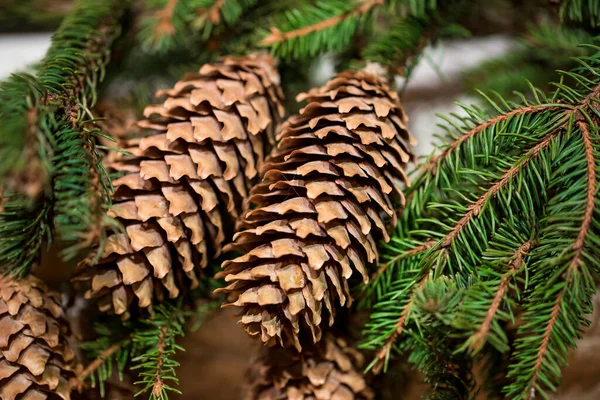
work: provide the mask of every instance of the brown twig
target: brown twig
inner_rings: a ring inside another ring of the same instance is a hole
[[[477,216],[485,203],[497,194],[499,190],[503,187],[532,160],[538,156],[541,151],[549,145],[562,129],[563,123],[561,125],[544,137],[537,145],[532,148],[520,159],[518,164],[512,167],[503,175],[501,179],[485,192],[455,226],[441,241],[440,251],[444,251],[444,257],[447,253],[447,247],[449,247],[453,239],[457,236],[473,217]],[[378,361],[374,370],[376,372],[381,369],[381,363],[397,338],[402,332],[411,306],[415,295],[415,291],[413,291],[400,317],[396,323],[396,329],[392,335],[386,339],[385,343],[377,354]],[[426,274],[418,285],[420,289],[429,277]],[[574,111],[569,111],[566,115],[570,115]]]
[[[163,356],[166,336],[167,334],[167,327],[161,327],[157,347],[157,358],[158,360],[156,368],[155,379],[152,388],[153,393],[155,397],[160,398],[161,393],[164,387],[164,383],[162,377],[162,368],[164,361]]]
[[[427,240],[425,243],[407,251],[403,252],[386,263],[379,267],[377,271],[371,275],[369,281],[372,282],[376,280],[382,274],[392,265],[402,260],[418,253],[422,251],[427,250],[431,248],[435,242],[431,240]]]
[[[518,163],[505,172],[501,179],[499,180],[481,195],[477,201],[469,207],[469,211],[459,220],[453,228],[444,238],[441,243],[442,248],[449,247],[452,242],[470,221],[479,214],[486,202],[497,195],[498,192],[511,181],[513,177],[523,169],[530,162],[538,156],[540,152],[548,146],[561,130],[563,125],[560,126],[544,137],[544,139],[531,149],[520,159]]]
[[[518,270],[521,266],[523,262],[523,256],[531,249],[531,241],[527,241],[516,250],[513,261],[511,263],[511,268],[504,275],[497,289],[495,296],[489,309],[479,329],[472,337],[473,341],[471,347],[471,351],[478,351],[485,343],[486,339],[491,327],[491,324],[499,308],[509,283],[512,277],[512,273]]]
[[[208,11],[208,17],[210,21],[214,24],[219,24],[221,19],[220,14],[221,14],[221,10],[223,6],[227,0],[216,0],[213,5],[212,5]]]
[[[116,344],[106,349],[93,361],[84,369],[79,373],[75,379],[74,386],[81,388],[86,377],[96,371],[104,362],[107,359],[113,354],[121,349],[121,345]]]
[[[536,383],[540,373],[542,364],[548,349],[549,342],[561,308],[561,303],[565,289],[572,280],[574,271],[579,268],[583,249],[586,238],[591,226],[595,204],[595,198],[597,182],[595,169],[596,167],[593,148],[590,137],[589,127],[585,121],[578,121],[577,124],[581,131],[584,144],[587,168],[587,184],[586,205],[581,226],[573,246],[575,253],[567,269],[567,284],[559,292],[555,303],[552,310],[551,317],[545,330],[543,339],[537,355],[536,362],[533,368],[534,373],[531,381],[530,390],[530,399],[534,399]]]
[[[175,28],[172,21],[175,8],[177,4],[178,0],[168,0],[164,8],[160,10],[155,13],[155,17],[158,21],[156,25],[154,36],[154,40],[157,41],[164,35],[173,36],[175,33]]]
[[[543,111],[555,108],[555,106],[543,105],[532,105],[519,108],[497,116],[474,127],[454,141],[439,154],[433,157],[422,167],[424,173],[431,171],[434,175],[437,171],[437,165],[440,160],[444,160],[451,153],[457,149],[462,143],[484,131],[486,129],[501,122],[505,121],[512,117]]]
[[[370,11],[373,7],[384,4],[384,0],[364,0],[354,8],[342,14],[336,15],[312,25],[286,32],[282,32],[274,27],[270,27],[271,34],[263,39],[260,43],[262,45],[269,46],[277,43],[281,43],[295,38],[305,36],[311,33],[318,32],[336,25],[351,17],[365,14]]]
[[[394,332],[386,340],[384,344],[378,352],[376,356],[377,360],[373,368],[374,373],[379,373],[383,366],[383,362],[387,355],[391,349],[397,338],[403,331],[408,318],[409,313],[417,290],[413,290],[408,300],[400,317],[396,323]],[[418,289],[422,288],[427,280],[429,275],[425,275],[421,281],[419,282]]]

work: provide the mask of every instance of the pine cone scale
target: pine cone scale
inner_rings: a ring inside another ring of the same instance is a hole
[[[16,399],[41,399],[52,398],[56,395],[65,400],[70,399],[71,386],[69,382],[75,375],[79,367],[75,359],[75,354],[64,336],[68,333],[68,326],[63,318],[58,293],[49,292],[42,282],[31,276],[19,281],[8,277],[0,277],[0,398],[9,400]]]

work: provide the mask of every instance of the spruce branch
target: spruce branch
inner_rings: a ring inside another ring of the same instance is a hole
[[[585,158],[587,179],[586,180],[585,209],[580,227],[572,247],[573,253],[570,257],[570,261],[565,272],[562,273],[564,284],[559,290],[551,310],[550,317],[546,324],[532,369],[527,385],[524,389],[514,385],[509,389],[509,393],[514,393],[518,387],[519,392],[529,393],[529,399],[534,399],[538,393],[546,397],[545,391],[538,382],[540,380],[547,384],[552,379],[556,380],[554,371],[548,367],[549,362],[547,358],[553,358],[548,353],[551,348],[551,341],[556,341],[560,331],[557,327],[560,317],[566,313],[565,304],[569,302],[565,297],[570,296],[569,289],[578,284],[574,281],[580,273],[580,268],[584,267],[582,263],[583,251],[592,224],[596,200],[597,187],[596,166],[596,160],[588,122],[580,119],[576,124],[581,133]],[[584,102],[588,106],[594,101],[600,88],[600,84]],[[521,383],[525,383],[525,379],[520,379]],[[512,374],[517,369],[513,369]]]
[[[471,342],[470,349],[472,352],[476,352],[480,350],[486,342],[493,322],[499,310],[514,273],[520,269],[523,265],[524,256],[527,254],[531,247],[532,242],[528,240],[520,246],[514,254],[514,258],[510,263],[510,269],[502,277],[500,283],[497,287],[490,306],[480,326],[476,332],[467,340]]]
[[[159,41],[164,36],[168,36],[172,37],[175,33],[175,28],[173,24],[173,20],[174,12],[178,2],[178,0],[167,0],[167,1],[164,7],[156,12],[154,17],[156,18],[157,22],[155,26],[155,30],[153,39],[155,43]]]
[[[325,51],[342,51],[349,47],[355,34],[361,30],[370,28],[371,16],[384,4],[384,0],[366,0],[349,2],[340,0],[319,1],[315,4],[309,3],[294,10],[284,10],[282,14],[271,18],[273,22],[269,32],[262,31],[258,33],[262,36],[259,45],[270,48],[272,53],[280,58],[291,59],[311,58]]]
[[[171,306],[159,305],[153,318],[142,322],[145,326],[133,332],[131,337],[135,354],[139,354],[130,360],[134,363],[131,369],[137,372],[139,379],[135,384],[144,386],[136,395],[150,392],[150,399],[168,399],[168,392],[182,393],[177,389],[171,386],[168,382],[178,383],[176,376],[176,369],[180,364],[172,358],[178,350],[183,352],[183,348],[176,344],[176,339],[184,335],[185,311],[179,306]]]
[[[556,106],[544,104],[539,105],[529,105],[512,110],[494,117],[479,124],[458,137],[453,141],[445,146],[443,150],[438,154],[432,156],[422,168],[423,172],[423,175],[430,171],[432,175],[436,175],[438,163],[442,162],[461,146],[465,142],[489,128],[510,120],[513,117],[540,112],[551,109]]]
[[[424,243],[406,251],[395,256],[390,260],[380,266],[377,271],[372,274],[369,280],[371,282],[375,281],[387,271],[390,266],[395,264],[418,253],[428,250],[432,247],[434,243],[432,240],[429,240]]]
[[[90,375],[95,373],[97,370],[99,368],[117,352],[122,349],[122,344],[114,344],[103,351],[89,364],[78,374],[74,383],[74,387],[77,387],[80,391],[83,386],[84,382]]]
[[[77,2],[52,39],[52,43],[35,76],[27,74],[15,74],[0,86],[0,178],[2,186],[16,193],[14,197],[15,207],[20,206],[24,216],[29,214],[29,220],[21,222],[28,226],[40,222],[39,231],[54,232],[63,244],[70,248],[64,255],[71,258],[75,253],[74,249],[81,249],[80,240],[98,237],[95,233],[104,221],[105,210],[110,203],[110,182],[100,164],[95,138],[105,135],[93,126],[93,117],[89,110],[95,102],[97,88],[105,73],[110,57],[112,45],[120,33],[120,19],[130,2],[93,0]],[[5,230],[0,237],[0,261],[4,268],[26,272],[36,257],[30,257],[31,246],[24,246],[22,255],[11,253],[20,251],[10,244],[23,232]]]
[[[475,107],[464,107],[468,116],[449,119],[448,135],[453,139],[422,168],[409,194],[401,225],[383,251],[384,266],[370,291],[375,298],[371,319],[366,325],[363,347],[377,351],[371,366],[377,371],[387,364],[393,349],[412,353],[421,339],[427,343],[430,325],[422,326],[415,308],[415,296],[428,284],[451,278],[461,290],[462,300],[456,310],[442,316],[453,330],[447,332],[448,346],[456,346],[455,351],[477,360],[488,350],[513,353],[506,357],[509,383],[502,389],[509,398],[531,397],[533,393],[547,398],[547,391],[555,389],[569,349],[574,347],[591,307],[590,298],[595,291],[594,278],[600,270],[597,249],[599,244],[597,194],[597,128],[600,117],[598,105],[600,60],[599,48],[589,47],[595,54],[577,59],[578,69],[561,73],[565,79],[555,83],[557,89],[548,96],[534,87],[531,100],[521,95],[521,104],[485,97],[496,116]],[[505,330],[515,319],[514,310],[522,312],[514,343]],[[425,251],[410,252],[431,240],[434,244]],[[576,86],[567,87],[566,78]]]
[[[332,27],[351,18],[359,17],[367,13],[376,6],[383,4],[383,0],[363,0],[353,8],[343,13],[339,14],[333,16],[313,24],[308,25],[303,27],[285,32],[282,32],[275,27],[270,27],[271,34],[263,39],[260,43],[266,46],[270,46],[308,35],[312,33],[319,32]]]
[[[212,5],[208,11],[208,15],[210,20],[213,24],[219,24],[221,19],[221,11],[224,5],[227,0],[216,0],[213,5]]]

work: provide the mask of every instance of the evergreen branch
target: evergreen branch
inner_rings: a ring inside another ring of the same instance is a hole
[[[99,368],[117,352],[121,350],[123,344],[114,344],[103,351],[89,364],[78,374],[75,381],[74,386],[80,389],[83,387],[83,383],[86,379],[90,375],[95,373],[98,368]]]
[[[135,395],[150,392],[150,399],[168,399],[168,392],[180,393],[180,391],[168,384],[169,381],[179,384],[176,375],[176,369],[180,364],[172,358],[177,351],[184,351],[181,347],[176,344],[176,338],[184,335],[183,328],[186,314],[180,306],[173,306],[159,305],[153,318],[142,322],[146,326],[138,329],[132,333],[132,341],[134,348],[134,353],[139,355],[131,359],[134,364],[131,369],[138,372],[140,380],[134,383],[143,385],[143,388]]]
[[[456,338],[468,338],[453,351],[458,355],[479,360],[486,357],[479,352],[485,349],[498,353],[512,351],[510,356],[500,357],[508,372],[502,381],[488,375],[508,398],[527,398],[537,395],[547,398],[546,391],[555,390],[570,347],[574,348],[591,309],[591,297],[595,290],[594,277],[600,270],[597,193],[597,126],[600,119],[600,48],[589,46],[596,53],[574,60],[579,66],[573,71],[561,73],[562,79],[554,84],[557,89],[548,96],[534,87],[531,101],[521,95],[522,104],[510,103],[501,97],[485,99],[498,115],[492,116],[476,107],[463,107],[468,116],[448,119],[447,132],[453,139],[433,162],[425,166],[411,191],[399,226],[388,245],[383,246],[382,258],[389,261],[430,240],[435,241],[430,250],[407,255],[384,270],[385,278],[376,281],[377,298],[370,321],[366,325],[363,346],[377,351],[372,364],[387,364],[392,350],[411,353],[424,352],[424,344],[437,342],[434,320],[419,320],[427,299],[415,299],[426,294],[422,288],[430,283],[435,286],[445,279],[452,279],[458,288],[462,298],[456,310],[439,311],[439,317],[455,330],[445,332],[446,344],[451,350]],[[522,312],[515,339],[507,332],[515,322],[514,309]],[[435,371],[430,363],[416,365],[426,375]],[[427,296],[436,296],[436,292],[428,291]],[[573,88],[564,82],[575,82]]]
[[[411,249],[401,253],[395,256],[390,260],[380,266],[377,271],[372,274],[369,280],[371,282],[375,281],[383,274],[387,271],[389,267],[399,262],[416,254],[430,249],[433,245],[435,241],[429,240],[424,243]]]
[[[424,266],[420,273],[424,277],[418,282],[417,287],[420,288],[427,282],[431,270],[442,264],[444,259],[448,256],[449,248],[460,233],[466,228],[473,218],[478,217],[484,207],[492,198],[496,197],[499,191],[512,181],[512,179],[534,159],[539,156],[540,152],[549,146],[567,122],[574,111],[571,110],[566,113],[567,118],[563,118],[563,122],[556,128],[545,136],[541,141],[531,148],[514,164],[490,187],[477,199],[477,201],[470,205],[469,209],[442,239],[438,240],[432,248],[427,256],[435,262]],[[395,324],[395,329],[387,338],[376,354],[375,371],[379,371],[383,362],[388,359],[392,347],[398,338],[402,333],[410,312],[410,308],[414,299],[415,291],[413,291],[409,298],[407,303]],[[439,256],[432,255],[439,252]]]
[[[444,147],[444,148],[439,154],[432,156],[422,168],[422,175],[429,173],[431,171],[432,176],[436,174],[439,163],[444,161],[449,155],[455,151],[465,142],[489,128],[509,120],[514,117],[526,114],[531,114],[548,110],[555,108],[556,106],[544,104],[538,105],[529,105],[511,110],[505,113],[496,116],[479,124],[466,132]]]
[[[163,367],[165,360],[165,343],[168,331],[166,327],[162,327],[159,334],[158,338],[157,349],[157,357],[155,377],[154,382],[152,386],[152,393],[155,397],[159,398],[164,388],[164,384],[162,376],[163,372]]]
[[[370,11],[374,7],[383,4],[383,0],[363,0],[352,9],[341,14],[336,15],[311,25],[308,25],[298,29],[282,32],[275,27],[271,27],[271,34],[263,39],[261,40],[261,44],[267,46],[271,46],[275,44],[282,43],[290,40],[308,35],[312,33],[319,32],[332,27],[348,19],[363,15]]]
[[[598,27],[600,19],[600,2],[597,0],[562,0],[561,2],[560,15],[563,20],[578,23],[582,23],[591,27],[594,28]]]
[[[30,220],[21,222],[29,227],[43,220],[40,230],[50,233],[54,228],[59,239],[75,249],[80,238],[94,235],[110,202],[108,177],[100,165],[94,135],[88,127],[92,118],[89,108],[95,103],[97,86],[104,76],[109,60],[112,45],[120,33],[120,19],[128,5],[128,1],[79,0],[58,29],[35,77],[27,74],[14,75],[0,87],[0,178],[3,186],[15,189],[25,195],[18,201],[23,210],[41,210],[44,214],[28,213]],[[7,268],[26,272],[33,261],[29,253],[30,247],[24,246],[23,255],[13,254]],[[6,229],[0,237],[0,261],[7,252],[19,252],[10,245],[22,233]],[[69,198],[75,191],[78,197],[76,204]],[[74,251],[67,251],[66,255],[74,256]],[[45,218],[51,214],[55,220]],[[15,265],[16,259],[24,263]]]
[[[219,24],[221,19],[220,14],[221,14],[221,10],[226,2],[228,0],[216,0],[209,10],[208,14],[210,21],[214,24]]]
[[[506,171],[502,177],[490,187],[487,191],[482,194],[476,202],[469,206],[469,211],[459,220],[445,237],[439,242],[441,248],[448,248],[456,238],[464,229],[471,220],[479,215],[484,206],[493,198],[497,195],[500,190],[504,187],[524,168],[534,159],[537,157],[542,150],[549,146],[552,141],[557,135],[563,127],[566,122],[564,122],[527,152],[519,162]],[[571,115],[567,112],[567,116]]]
[[[581,131],[584,144],[587,170],[587,183],[586,206],[583,221],[576,240],[573,246],[576,252],[569,268],[576,268],[581,260],[583,247],[591,226],[594,212],[595,200],[597,190],[596,169],[594,150],[590,137],[589,127],[587,123],[583,121],[578,121],[577,124]],[[600,89],[599,85],[596,89]]]
[[[44,242],[51,243],[50,230],[50,208],[47,203],[36,205],[32,208],[25,205],[20,197],[4,193],[3,203],[3,209],[0,215],[0,274],[10,274],[21,277],[25,276],[34,262],[38,259],[39,252]]]
[[[221,301],[207,301],[201,300],[191,309],[181,299],[176,303],[171,302],[157,306],[153,315],[146,318],[141,316],[136,320],[122,321],[117,317],[106,319],[100,324],[93,325],[97,338],[80,345],[86,355],[93,360],[77,376],[73,382],[80,388],[90,379],[92,387],[99,386],[101,397],[105,392],[105,384],[111,376],[115,367],[121,381],[125,372],[135,372],[139,379],[134,385],[143,385],[136,395],[149,392],[150,399],[168,399],[168,392],[180,392],[169,383],[177,383],[176,370],[179,364],[172,358],[177,351],[184,351],[175,341],[184,335],[184,326],[189,322],[193,323],[192,330],[197,329],[202,323],[206,314],[220,305]],[[197,296],[201,298],[207,293],[212,293],[212,288],[192,293],[191,300]]]
[[[373,368],[374,373],[379,373],[386,366],[391,350],[397,339],[403,332],[409,316],[417,291],[413,290],[410,295],[407,302],[404,306],[402,313],[394,326],[394,330],[391,335],[388,336],[384,343],[378,351],[374,359],[369,368]],[[428,279],[427,275],[421,279],[417,286],[417,290],[423,288]]]
[[[574,254],[566,270],[566,282],[562,289],[558,292],[549,320],[546,326],[541,344],[537,353],[537,357],[533,369],[533,374],[529,386],[530,399],[534,399],[536,395],[537,382],[548,350],[550,341],[562,306],[562,303],[565,292],[572,282],[575,272],[580,266],[583,248],[586,238],[591,226],[595,203],[596,189],[596,167],[593,147],[591,141],[588,123],[578,120],[577,125],[581,132],[584,146],[587,170],[587,189],[584,216],[576,239],[573,245]]]
[[[156,12],[154,18],[156,18],[157,22],[155,26],[155,30],[153,39],[156,43],[164,36],[174,36],[175,32],[175,28],[173,24],[173,20],[174,12],[178,2],[178,0],[167,0],[167,1],[164,7]]]
[[[532,242],[529,240],[519,247],[515,253],[513,261],[510,264],[510,268],[502,278],[498,287],[497,288],[490,307],[486,314],[484,319],[479,328],[470,338],[471,343],[470,347],[472,352],[477,352],[482,348],[486,341],[491,328],[491,325],[500,307],[514,272],[520,269],[523,263],[523,257],[531,248]]]

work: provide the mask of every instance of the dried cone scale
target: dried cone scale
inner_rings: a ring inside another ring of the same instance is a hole
[[[33,277],[18,280],[7,277],[0,277],[0,400],[17,400],[70,399],[71,382],[78,368],[73,350],[67,342],[65,336],[68,331],[68,326],[63,318],[59,294],[48,291],[42,282]]]
[[[259,337],[270,346],[278,341],[285,346],[292,344],[301,350],[301,337],[309,331],[314,343],[321,339],[321,324],[333,324],[335,303],[348,306],[351,302],[348,280],[357,270],[368,281],[367,265],[377,261],[376,241],[382,238],[389,241],[389,229],[397,223],[394,202],[405,203],[401,187],[408,180],[402,167],[415,159],[411,147],[414,141],[406,127],[406,118],[397,97],[379,77],[361,71],[341,73],[324,86],[299,96],[299,101],[308,100],[308,105],[284,124],[278,138],[278,146],[263,168],[264,180],[252,189],[250,200],[256,207],[247,213],[241,223],[242,228],[229,249],[244,252],[242,256],[224,263],[225,270],[219,274],[230,284],[222,290],[230,293],[230,304],[241,308],[241,323],[250,335]]]
[[[246,400],[278,400],[282,399],[297,400],[309,399],[324,400],[365,400],[374,398],[374,393],[368,386],[362,371],[364,364],[364,356],[357,350],[349,346],[345,340],[334,337],[328,334],[320,343],[306,348],[302,353],[296,353],[293,349],[277,348],[265,348],[259,359],[253,363],[248,373],[248,384]]]
[[[182,288],[193,288],[198,284],[199,270],[207,265],[210,259],[219,254],[225,241],[230,240],[236,220],[243,211],[243,204],[274,141],[274,131],[284,111],[281,102],[282,95],[273,59],[268,56],[249,56],[241,58],[224,58],[221,63],[204,65],[198,73],[187,74],[171,89],[158,92],[167,97],[162,104],[148,106],[144,112],[146,119],[137,124],[142,128],[150,130],[150,136],[127,141],[125,149],[132,157],[115,152],[108,156],[107,169],[122,176],[112,181],[115,187],[112,207],[109,213],[124,225],[125,232],[110,235],[102,259],[94,266],[84,265],[77,279],[92,282],[85,296],[89,298],[100,297],[99,308],[127,317],[133,299],[141,307],[150,307],[156,299],[177,297]]]

